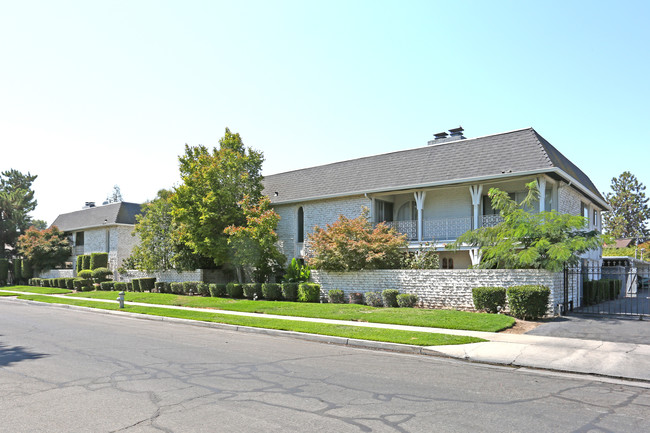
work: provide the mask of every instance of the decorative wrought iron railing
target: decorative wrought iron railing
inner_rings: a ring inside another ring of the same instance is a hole
[[[471,218],[451,218],[431,219],[423,220],[423,226],[422,241],[428,241],[434,240],[439,241],[445,241],[454,240],[467,231],[471,229]],[[418,239],[418,220],[409,220],[407,221],[398,221],[386,222],[386,224],[401,233],[406,234],[409,241],[414,241]]]
[[[481,221],[481,226],[484,227],[491,227],[495,226],[500,223],[503,222],[503,218],[499,215],[483,215]]]

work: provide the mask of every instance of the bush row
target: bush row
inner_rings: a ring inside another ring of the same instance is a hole
[[[602,280],[586,281],[583,282],[583,305],[593,305],[604,301],[613,300],[617,298],[620,292],[622,283],[621,280],[615,279],[600,279]]]
[[[31,279],[33,274],[31,266],[27,260],[16,258],[10,260],[3,257],[0,261],[0,286],[4,286],[8,284],[9,280],[9,270],[11,269],[13,273],[13,278],[14,284],[20,284]]]
[[[375,307],[388,307],[392,308],[401,307],[414,307],[419,299],[416,294],[399,294],[399,291],[395,289],[387,289],[380,292],[367,292],[364,294],[355,292],[349,294],[349,303],[362,304]],[[344,292],[339,289],[333,289],[328,291],[328,299],[330,303],[344,303],[345,299]]]
[[[98,268],[108,268],[108,253],[92,253],[89,255],[81,255],[77,256],[76,267],[77,272],[85,270],[94,270]]]
[[[472,294],[474,305],[477,310],[483,310],[494,314],[498,311],[498,307],[505,308],[506,304],[509,306],[510,314],[520,319],[534,320],[544,316],[547,310],[550,293],[550,289],[544,286],[538,285],[524,285],[520,286],[513,286],[508,288],[500,287],[478,287],[472,289]]]
[[[161,293],[169,293],[183,295],[195,295],[217,297],[229,297],[237,299],[244,298],[254,300],[260,299],[271,300],[299,301],[300,302],[319,302],[320,298],[320,285],[309,283],[285,283],[281,284],[271,283],[251,283],[241,284],[237,283],[219,284],[211,284],[193,281],[188,282],[154,282],[154,291]]]

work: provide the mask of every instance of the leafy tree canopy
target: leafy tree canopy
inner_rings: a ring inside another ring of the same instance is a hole
[[[278,274],[282,269],[282,264],[286,261],[286,257],[277,249],[278,237],[275,230],[280,219],[279,215],[270,207],[270,199],[264,196],[260,197],[257,203],[253,202],[250,197],[246,196],[239,202],[247,222],[241,226],[228,226],[224,232],[229,236],[228,243],[232,248],[233,256],[231,262],[235,265],[241,267],[250,274],[250,279],[260,282],[266,282],[271,275]]]
[[[561,271],[566,264],[573,265],[578,263],[580,255],[587,251],[599,248],[606,239],[595,231],[586,231],[586,221],[584,217],[558,213],[554,210],[536,213],[526,212],[525,208],[532,209],[539,196],[536,182],[527,183],[528,194],[520,204],[512,200],[508,193],[492,187],[489,192],[493,208],[499,210],[504,221],[493,227],[484,227],[467,232],[459,237],[456,242],[448,246],[449,249],[457,249],[464,245],[479,247],[482,254],[480,268],[502,268],[509,269],[524,268],[545,269],[553,271]]]
[[[186,245],[195,253],[211,258],[217,266],[226,264],[233,256],[228,240],[228,236],[224,231],[227,226],[243,226],[246,221],[243,209],[238,203],[247,195],[251,201],[257,201],[261,197],[263,188],[261,170],[263,159],[263,154],[250,148],[245,148],[240,135],[226,129],[224,137],[219,140],[219,147],[211,150],[204,146],[185,146],[185,154],[179,157],[181,178],[182,182],[175,190],[171,200],[173,218],[178,225],[176,232],[177,241]]]
[[[106,200],[109,203],[118,203],[123,201],[123,199],[120,188],[118,185],[114,185],[113,190],[107,197]]]
[[[55,268],[64,264],[71,254],[71,248],[68,240],[63,233],[55,225],[47,229],[41,230],[31,227],[23,234],[19,238],[17,243],[18,249],[23,258],[29,261],[35,273],[42,270]]]
[[[13,250],[16,246],[16,242],[21,233],[23,233],[31,226],[31,218],[29,213],[35,209],[37,202],[34,196],[34,192],[31,188],[32,184],[38,176],[27,173],[26,175],[12,168],[11,170],[0,173],[0,257],[7,257],[10,253],[5,249],[7,245]]]
[[[327,225],[326,229],[315,227],[313,233],[308,234],[309,248],[310,257],[307,262],[311,268],[335,271],[353,271],[367,269],[384,269],[399,268],[403,258],[403,249],[407,244],[406,235],[400,234],[383,223],[377,224],[374,228],[368,220],[368,208],[358,218],[350,219],[341,215],[335,223]]]
[[[647,239],[649,233],[647,223],[650,218],[650,209],[648,206],[648,199],[645,195],[645,186],[637,180],[636,176],[625,170],[618,178],[612,178],[611,183],[612,192],[607,194],[606,198],[613,210],[604,214],[604,230],[614,238],[632,238],[637,242],[642,241]]]

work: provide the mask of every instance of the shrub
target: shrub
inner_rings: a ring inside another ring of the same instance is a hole
[[[298,292],[298,288],[299,284],[297,283],[284,283],[281,285],[282,289],[282,294],[283,298],[287,301],[294,302],[297,300]]]
[[[82,278],[75,278],[73,281],[73,286],[75,290],[80,291],[92,291],[93,288],[91,280]]]
[[[63,288],[63,289],[67,288],[66,278],[59,278],[57,281],[57,287],[59,288]]]
[[[477,287],[472,289],[472,295],[474,306],[477,310],[484,310],[490,313],[497,313],[497,306],[505,307],[506,303],[506,289],[503,287]]]
[[[270,283],[262,284],[261,288],[264,299],[271,301],[276,301],[282,299],[282,290],[280,284]]]
[[[332,289],[328,291],[328,298],[330,303],[338,303],[336,304],[344,303],[344,293],[342,290],[338,289]]]
[[[29,261],[23,258],[22,263],[22,267],[21,271],[23,279],[27,279],[27,280],[33,277],[33,270]]]
[[[235,283],[228,283],[226,287],[227,292],[230,297],[235,298],[242,298],[243,296],[243,289],[241,284]]]
[[[381,307],[383,306],[383,302],[381,294],[377,292],[366,292],[364,295],[366,305],[374,307]]]
[[[131,282],[126,282],[126,287],[127,291],[132,292],[133,292],[133,286]]]
[[[399,294],[396,299],[397,301],[398,307],[403,308],[412,308],[417,304],[418,300],[418,299],[417,295],[413,294]]]
[[[90,259],[91,259],[90,255],[83,255],[82,258],[83,262],[82,266],[82,270],[91,270],[90,263]]]
[[[0,259],[0,286],[4,286],[7,284],[8,278],[9,261],[7,259],[1,258]]]
[[[94,270],[98,268],[107,268],[108,266],[108,253],[91,253],[90,256],[90,270]]]
[[[297,300],[300,302],[320,302],[320,285],[313,283],[301,283],[298,287],[298,293]]]
[[[154,290],[158,293],[167,293],[168,291],[168,283],[162,282],[155,282],[154,285]]]
[[[139,281],[140,291],[148,291],[152,292],[155,286],[156,278],[154,277],[146,277],[144,278],[140,278]]]
[[[210,296],[209,286],[208,284],[203,282],[199,282],[197,285],[197,289],[199,294],[202,296]]]
[[[100,267],[95,269],[92,271],[92,276],[96,281],[100,283],[104,281],[106,281],[108,276],[112,276],[112,273],[108,268],[104,267]]]
[[[79,272],[78,271],[77,276],[78,278],[87,279],[93,278],[92,277],[93,272],[90,270],[83,270]]]
[[[78,272],[82,270],[83,270],[83,255],[80,255],[76,257],[76,271]]]
[[[22,260],[20,259],[14,258],[13,261],[14,282],[14,284],[20,284],[20,283],[22,279],[22,271],[21,273],[22,267]]]
[[[196,295],[198,292],[198,286],[199,282],[193,281],[187,281],[182,283],[183,287],[183,293],[187,295]]]
[[[511,314],[520,319],[529,319],[534,320],[545,315],[547,309],[550,290],[544,286],[523,285],[525,286],[514,286],[507,289],[507,297]]]
[[[101,290],[108,291],[109,291],[113,290],[114,286],[115,283],[112,281],[104,281],[100,283]]]
[[[132,290],[135,292],[140,292],[142,291],[140,287],[140,280],[136,278],[135,278],[131,280]]]
[[[386,307],[394,308],[398,307],[397,301],[397,297],[399,293],[400,292],[396,289],[384,289],[381,294],[383,303],[383,305]]]
[[[262,296],[261,283],[249,283],[242,285],[244,297],[248,299],[260,299]]]
[[[351,304],[357,304],[362,305],[363,303],[363,294],[359,292],[353,292],[349,294],[349,299]]]
[[[74,285],[73,283],[75,279],[76,278],[66,278],[66,289],[72,290],[74,289]]]
[[[36,286],[40,286],[41,284],[42,279],[40,278],[32,278],[31,281],[31,285]]]
[[[44,279],[40,282],[42,283],[42,287],[50,287],[50,280],[48,279]]]
[[[118,291],[123,292],[127,290],[127,283],[123,282],[115,282],[114,285],[114,290]]]
[[[170,292],[174,294],[180,295],[183,294],[183,283],[179,282],[174,282],[170,283]]]
[[[227,295],[226,284],[210,284],[209,286],[210,296],[215,297],[224,297]]]

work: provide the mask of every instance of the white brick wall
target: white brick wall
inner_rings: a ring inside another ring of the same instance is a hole
[[[42,271],[37,277],[47,279],[50,278],[74,278],[73,269],[54,269],[50,270]]]
[[[119,274],[114,271],[114,277],[115,281],[130,281],[135,278],[140,278],[155,277],[157,282],[175,282],[198,281],[213,283],[225,283],[229,282],[220,270],[207,270],[199,269],[197,270],[180,272],[175,270],[159,271],[149,272],[133,270],[129,270],[126,274]]]
[[[551,289],[548,314],[558,313],[558,304],[562,302],[563,290],[563,274],[540,270],[504,270],[463,269],[461,270],[379,270],[341,273],[312,270],[311,277],[312,281],[321,285],[321,295],[324,299],[330,289],[341,289],[348,295],[352,292],[381,291],[385,289],[396,289],[403,293],[412,293],[418,295],[420,308],[451,308],[463,310],[473,310],[472,287],[493,286],[508,287],[518,285],[544,285]]]

